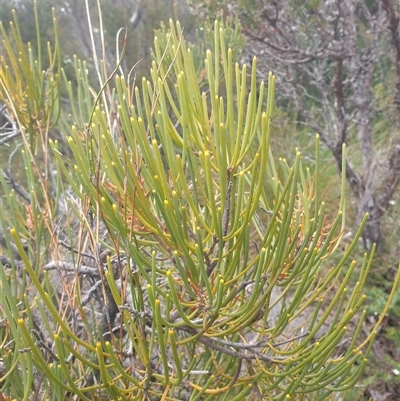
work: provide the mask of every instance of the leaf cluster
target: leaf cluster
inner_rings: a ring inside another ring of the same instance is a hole
[[[26,196],[26,206],[20,204],[13,180],[3,178],[4,203],[2,207],[5,256],[1,259],[2,321],[0,336],[3,352],[1,358],[7,372],[0,377],[3,394],[28,400],[34,391],[34,399],[83,399],[179,400],[308,399],[323,400],[336,393],[355,386],[364,368],[375,336],[400,278],[397,273],[393,290],[374,329],[363,339],[359,338],[365,317],[363,288],[374,254],[363,256],[356,286],[348,286],[357,262],[349,260],[367,217],[337,263],[329,262],[341,239],[345,218],[344,188],[346,165],[344,158],[340,207],[333,221],[328,221],[319,191],[319,136],[316,140],[316,171],[304,167],[298,149],[292,166],[284,159],[275,160],[269,146],[274,102],[275,77],[271,72],[266,83],[257,84],[257,59],[248,67],[234,62],[234,49],[228,48],[225,27],[215,22],[212,51],[207,50],[201,63],[183,37],[181,25],[170,22],[169,28],[156,32],[150,77],[137,84],[117,66],[111,74],[99,73],[101,90],[95,93],[88,85],[84,63],[75,62],[76,88],[59,72],[67,86],[73,117],[61,114],[60,125],[74,119],[67,138],[68,151],[56,141],[37,134],[37,128],[25,131],[32,118],[29,108],[16,106],[36,101],[42,113],[54,106],[56,97],[40,104],[36,90],[38,82],[51,75],[37,73],[40,63],[30,57],[17,59],[15,75],[5,73],[10,64],[4,60],[4,101],[22,114],[16,116],[24,139],[24,163],[31,190]],[[31,77],[35,85],[27,85],[28,100],[22,100],[15,84]],[[44,148],[45,166],[34,162],[36,152],[32,137]],[[49,79],[48,84],[58,89],[59,80]],[[46,113],[47,126],[53,121],[51,112]]]

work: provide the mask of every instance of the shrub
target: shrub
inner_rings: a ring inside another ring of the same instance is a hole
[[[21,74],[14,73],[3,58],[1,99],[19,123],[24,144],[23,155],[27,186],[24,206],[20,203],[14,180],[3,176],[3,223],[4,239],[1,274],[2,300],[0,338],[3,349],[1,391],[6,396],[28,399],[204,400],[307,399],[324,400],[355,385],[365,366],[374,338],[392,298],[400,276],[396,277],[392,292],[375,327],[365,338],[360,338],[365,316],[363,286],[373,259],[373,252],[362,259],[358,283],[351,289],[348,284],[357,263],[349,258],[363,227],[340,257],[336,257],[344,224],[345,160],[343,164],[342,200],[335,220],[327,221],[319,191],[319,139],[317,135],[315,172],[304,167],[298,150],[292,167],[282,158],[276,161],[269,148],[275,81],[270,73],[267,84],[257,83],[255,58],[249,76],[246,65],[239,67],[226,43],[236,31],[215,22],[213,51],[206,51],[204,64],[198,64],[178,22],[168,27],[156,33],[150,82],[145,79],[137,86],[117,68],[111,75],[99,74],[101,90],[95,93],[88,86],[84,68],[76,60],[77,88],[65,87],[72,103],[71,116],[62,110],[60,121],[50,112],[46,120],[29,119],[30,109],[15,94],[17,80],[32,79],[21,99],[31,99],[30,94],[39,84],[46,89],[42,94],[59,93],[38,104],[38,109],[59,99],[61,75],[41,75],[32,59],[20,57]],[[52,122],[64,128],[70,119],[75,120],[64,145],[48,138],[46,127]],[[11,47],[6,47],[8,60],[15,56]]]

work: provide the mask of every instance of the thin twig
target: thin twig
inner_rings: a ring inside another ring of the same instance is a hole
[[[226,195],[224,212],[223,215],[222,219],[223,237],[227,235],[230,219],[231,194],[232,186],[233,186],[232,181],[228,180],[227,185]]]
[[[288,343],[290,343],[296,340],[300,339],[309,335],[311,333],[308,331],[304,333],[297,336],[291,338],[278,343],[273,344],[274,348],[275,347],[287,344]]]
[[[75,253],[80,255],[81,256],[87,257],[93,260],[95,260],[95,257],[91,254],[84,253],[68,244],[65,242],[59,239],[58,244]]]

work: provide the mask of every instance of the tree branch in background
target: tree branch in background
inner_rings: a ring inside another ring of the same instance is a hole
[[[396,142],[386,163],[378,159],[379,153],[374,143],[376,118],[383,113],[396,121],[396,126],[400,129],[400,43],[399,14],[392,0],[375,0],[367,4],[362,0],[339,0],[314,3],[306,2],[299,7],[291,0],[279,2],[256,2],[262,11],[247,17],[253,20],[244,30],[250,59],[255,54],[260,61],[262,77],[270,70],[277,74],[280,99],[289,102],[297,114],[299,124],[304,124],[320,134],[321,139],[332,153],[339,171],[341,167],[342,144],[357,145],[361,156],[360,161],[348,159],[346,176],[355,201],[357,223],[368,212],[370,217],[363,234],[364,246],[369,249],[374,242],[382,246],[383,237],[381,222],[399,182],[398,158],[400,153]],[[394,107],[379,108],[374,90],[378,83],[385,87]]]

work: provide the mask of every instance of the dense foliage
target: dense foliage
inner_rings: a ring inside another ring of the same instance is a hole
[[[89,84],[87,63],[75,59],[68,75],[62,67],[57,24],[54,19],[55,47],[48,46],[46,58],[24,43],[16,18],[9,32],[2,29],[5,52],[1,63],[1,101],[17,135],[6,141],[21,140],[9,157],[15,161],[2,176],[1,284],[0,339],[2,346],[0,369],[1,396],[12,399],[146,399],[157,400],[328,399],[353,387],[364,370],[374,339],[395,294],[400,272],[375,324],[366,332],[363,288],[372,265],[375,247],[357,265],[350,258],[369,216],[365,216],[345,250],[340,247],[345,225],[346,148],[343,144],[341,199],[334,216],[327,217],[321,191],[319,134],[315,142],[315,169],[304,165],[299,149],[293,149],[293,165],[274,155],[270,147],[276,76],[269,72],[267,82],[258,82],[256,57],[250,67],[236,63],[235,46],[241,43],[240,25],[218,23],[202,32],[210,51],[186,42],[179,22],[156,31],[149,78],[138,82],[121,67],[125,50],[123,43],[114,66],[95,58],[89,70],[96,72],[98,91]]]

